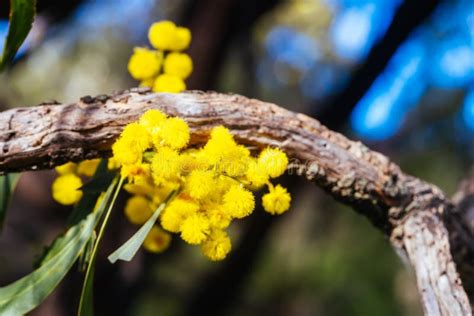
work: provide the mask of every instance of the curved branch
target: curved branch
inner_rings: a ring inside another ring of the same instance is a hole
[[[458,191],[453,197],[455,207],[451,215],[447,220],[447,227],[450,233],[451,243],[455,247],[452,251],[455,259],[458,264],[458,270],[462,278],[464,286],[469,295],[472,303],[474,300],[474,265],[472,264],[474,261],[474,169],[472,169],[470,174],[465,180],[461,182]]]
[[[111,144],[126,124],[136,120],[146,109],[157,108],[171,115],[181,116],[189,123],[192,133],[191,144],[199,144],[205,141],[211,128],[221,124],[227,126],[241,143],[254,147],[277,146],[284,150],[291,159],[291,171],[314,182],[333,196],[366,216],[391,239],[393,245],[408,261],[415,270],[425,312],[436,315],[471,315],[469,301],[463,288],[450,252],[449,237],[443,219],[451,210],[452,204],[437,187],[405,174],[384,155],[370,150],[360,142],[351,141],[342,135],[329,130],[317,121],[304,115],[291,112],[275,105],[237,95],[227,95],[215,93],[191,92],[176,94],[154,94],[145,89],[134,89],[110,96],[84,97],[77,103],[66,105],[45,105],[29,108],[19,108],[0,113],[0,172],[31,170],[53,167],[64,162],[109,155]]]

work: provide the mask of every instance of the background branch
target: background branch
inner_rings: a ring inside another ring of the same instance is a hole
[[[339,129],[340,126],[346,123],[346,119],[351,113],[357,103],[369,89],[375,80],[383,71],[394,54],[400,46],[418,26],[422,24],[433,12],[440,1],[435,0],[421,1],[405,1],[401,4],[384,36],[370,51],[364,61],[351,76],[350,80],[345,84],[346,88],[340,93],[323,108],[319,111],[316,111],[318,119],[332,129]],[[334,112],[334,108],[339,109]]]

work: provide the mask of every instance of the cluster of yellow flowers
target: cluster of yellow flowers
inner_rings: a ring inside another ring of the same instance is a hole
[[[185,121],[177,117],[169,117],[157,110],[148,110],[137,122],[127,125],[112,148],[113,156],[110,160],[110,167],[120,167],[121,176],[127,178],[129,182],[123,187],[133,196],[126,202],[125,215],[133,224],[142,224],[148,220],[161,203],[167,203],[159,218],[159,222],[145,240],[144,247],[153,252],[163,251],[169,244],[171,237],[168,233],[179,233],[182,239],[191,245],[200,245],[202,253],[212,260],[223,260],[231,249],[231,242],[226,230],[234,219],[240,219],[249,215],[253,212],[255,205],[254,191],[267,185],[270,191],[263,196],[262,202],[265,210],[272,214],[281,214],[290,208],[291,197],[286,189],[279,185],[273,186],[269,180],[283,174],[287,168],[288,160],[285,153],[275,148],[267,148],[261,151],[258,157],[253,157],[247,148],[236,143],[228,129],[222,126],[212,128],[208,142],[201,148],[186,148],[190,139],[189,128]]]
[[[171,21],[161,21],[153,24],[149,30],[148,37],[151,44],[156,50],[140,47],[135,48],[128,64],[128,69],[133,78],[141,81],[141,86],[151,87],[156,92],[170,92],[177,93],[187,89],[184,81],[192,72],[193,66],[191,58],[187,54],[180,52],[189,46],[191,39],[191,34],[188,28],[178,27]]]
[[[257,157],[253,157],[247,148],[236,143],[229,130],[222,126],[216,127],[211,131],[209,141],[201,148],[187,148],[190,138],[189,126],[179,117],[169,117],[157,110],[149,110],[140,117],[139,121],[126,126],[112,148],[113,157],[108,160],[108,169],[120,171],[120,175],[128,180],[124,187],[131,195],[123,211],[130,222],[137,225],[143,225],[164,202],[165,207],[159,218],[159,223],[155,224],[143,243],[144,249],[157,253],[164,251],[171,241],[171,233],[178,233],[183,240],[192,245],[200,245],[202,253],[212,260],[223,260],[231,249],[231,242],[226,230],[234,219],[240,219],[251,214],[256,206],[253,192],[267,186],[269,192],[262,197],[263,209],[272,214],[280,214],[290,209],[291,195],[280,185],[273,186],[269,179],[278,177],[285,172],[288,162],[286,154],[277,148],[265,148]],[[155,92],[180,92],[186,88],[184,81],[192,71],[192,61],[188,55],[180,52],[189,46],[191,35],[188,29],[180,27],[169,21],[153,23],[149,30],[149,39],[155,50],[136,48],[128,64],[129,73],[136,79],[141,80],[141,85],[152,87]],[[52,185],[52,197],[61,204],[70,205],[77,203],[82,197],[81,187],[85,178],[93,175],[99,163],[99,158],[75,163],[70,162],[56,168],[59,175]]]
[[[52,184],[52,195],[54,200],[64,205],[72,205],[78,202],[81,198],[83,193],[82,194],[81,188],[83,184],[83,180],[91,177],[95,172],[100,161],[100,159],[92,159],[83,161],[77,164],[72,162],[69,162],[63,165],[56,167],[55,169],[59,175]]]
[[[189,46],[191,39],[191,34],[188,28],[178,27],[172,22],[168,21],[161,21],[153,24],[149,30],[149,39],[151,43],[157,50],[152,50],[145,48],[135,48],[134,54],[131,57],[128,66],[129,71],[135,79],[141,80],[141,85],[152,87],[155,92],[180,92],[186,88],[184,81],[192,71],[192,60],[188,55],[180,52]],[[64,205],[72,205],[78,202],[82,196],[81,188],[86,177],[91,177],[94,173],[100,160],[97,159],[83,161],[78,164],[70,162],[56,168],[59,175],[52,185],[52,195],[54,200]],[[164,73],[160,75],[160,70],[163,68]]]

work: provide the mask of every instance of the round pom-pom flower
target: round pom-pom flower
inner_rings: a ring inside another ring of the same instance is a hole
[[[151,216],[153,212],[150,206],[150,202],[145,198],[141,196],[134,196],[129,198],[125,206],[124,212],[128,220],[133,224],[140,225],[146,222]]]
[[[160,129],[156,133],[152,134],[153,141],[155,146],[158,147],[162,144],[171,148],[176,149],[181,149],[187,145],[190,139],[190,134],[189,127],[186,122],[182,119],[177,117],[169,118],[162,123]]]
[[[269,178],[269,176],[263,168],[260,168],[258,164],[255,160],[256,159],[253,159],[249,161],[248,167],[246,173],[246,177],[252,190],[256,190],[259,189],[268,182]]]
[[[270,177],[275,178],[280,176],[286,171],[288,163],[288,159],[285,153],[279,149],[275,148],[265,148],[260,154],[258,160],[258,166],[267,173]]]
[[[139,120],[139,124],[142,126],[152,135],[158,131],[159,131],[161,124],[166,121],[167,116],[163,113],[161,111],[154,109],[152,109],[147,111],[141,116]]]
[[[148,37],[151,44],[154,48],[161,50],[170,50],[177,44],[176,41],[177,36],[176,35],[177,30],[176,26],[173,22],[169,21],[162,21],[153,23],[149,29]]]
[[[168,248],[171,240],[170,234],[164,231],[157,226],[153,226],[143,243],[143,247],[148,251],[154,253],[160,253]]]
[[[176,76],[182,79],[186,79],[191,73],[193,69],[193,65],[191,59],[187,54],[174,52],[167,55],[164,62],[164,73]]]
[[[53,199],[61,204],[66,205],[71,205],[77,203],[81,198],[83,193],[79,190],[82,186],[82,182],[81,178],[73,174],[65,174],[56,178],[52,185],[52,193]]]
[[[183,223],[181,227],[181,238],[185,241],[190,244],[197,245],[202,243],[206,239],[210,229],[208,219],[202,215],[198,214],[193,214],[186,219]]]
[[[151,173],[156,185],[160,185],[163,181],[176,178],[179,176],[180,170],[180,158],[178,153],[174,150],[167,147],[161,147],[152,159],[151,166]]]
[[[77,170],[77,173],[88,177],[92,177],[94,174],[100,162],[100,159],[92,159],[88,160],[85,160],[79,163]]]
[[[199,207],[196,203],[186,200],[178,198],[172,200],[166,208],[160,218],[162,227],[168,231],[176,233],[180,232],[183,222],[190,216],[198,211]]]
[[[179,77],[174,75],[166,74],[162,74],[157,77],[157,78],[154,83],[153,87],[153,91],[156,92],[161,92],[178,93],[186,89],[186,86],[183,80]]]
[[[70,173],[75,173],[77,168],[77,164],[72,162],[68,162],[68,163],[55,167],[56,172],[57,172],[61,175],[67,174]]]
[[[172,42],[171,45],[170,49],[173,51],[180,51],[185,49],[189,47],[191,40],[191,33],[189,29],[184,27],[176,27],[175,37]]]
[[[213,172],[209,171],[199,170],[193,170],[189,175],[186,180],[186,190],[190,196],[196,199],[202,199],[206,197],[215,187],[216,183]]]
[[[112,145],[113,158],[118,165],[133,164],[141,161],[143,152],[150,147],[151,141],[150,135],[145,128],[137,123],[131,123],[126,126],[122,132],[120,138]]]
[[[163,56],[161,52],[154,51],[144,48],[138,47],[134,49],[134,52],[130,58],[128,65],[128,70],[132,77],[138,80],[144,80],[149,79],[157,75],[160,69],[162,62]]]
[[[225,194],[223,198],[224,203],[224,207],[229,213],[232,217],[237,218],[242,218],[251,214],[255,206],[254,197],[252,193],[244,188],[240,185],[233,185]]]
[[[231,250],[231,242],[229,237],[225,231],[219,230],[215,230],[211,232],[209,237],[206,241],[202,243],[201,248],[202,253],[212,261],[216,261],[223,260]]]
[[[285,212],[289,209],[291,201],[291,197],[287,190],[279,185],[274,186],[276,187],[270,186],[269,193],[265,194],[262,198],[262,204],[265,210],[269,213],[274,215],[281,214]]]

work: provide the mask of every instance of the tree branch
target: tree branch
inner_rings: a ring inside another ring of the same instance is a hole
[[[464,286],[470,297],[471,302],[474,302],[474,265],[472,264],[474,261],[474,169],[472,169],[470,175],[461,183],[457,192],[453,197],[455,207],[451,215],[447,220],[447,227],[450,233],[451,244],[455,247],[452,251],[454,258],[458,264],[458,270],[462,278]]]
[[[126,124],[136,120],[146,109],[157,108],[169,114],[183,117],[189,124],[192,131],[191,145],[204,143],[212,127],[222,124],[229,128],[239,142],[253,147],[278,146],[291,157],[291,171],[314,182],[333,196],[366,216],[391,239],[393,245],[415,270],[425,312],[431,315],[471,315],[470,305],[458,274],[450,251],[451,247],[444,219],[450,214],[453,205],[437,187],[403,173],[398,166],[381,154],[370,150],[359,142],[350,141],[342,135],[329,130],[317,121],[304,115],[291,112],[275,105],[237,95],[227,95],[215,93],[191,92],[176,94],[154,94],[145,89],[135,89],[109,96],[85,97],[76,103],[67,105],[42,105],[30,108],[19,108],[0,113],[0,173],[47,168],[69,161],[76,161],[110,154],[110,146]]]

